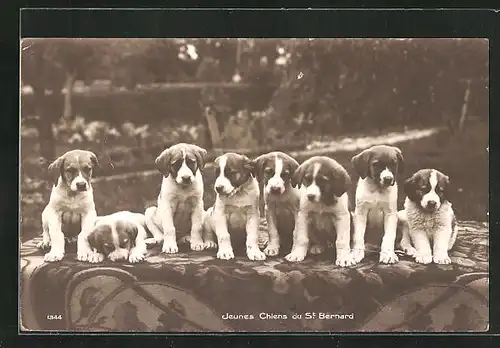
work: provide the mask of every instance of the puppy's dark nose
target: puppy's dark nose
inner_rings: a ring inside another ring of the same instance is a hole
[[[308,194],[307,197],[309,201],[314,201],[316,197],[314,194]]]
[[[383,180],[382,180],[384,184],[388,185],[392,184],[392,181],[393,179],[389,177],[384,177]]]
[[[76,184],[77,190],[82,191],[86,190],[87,186],[86,183],[81,182]]]
[[[270,192],[274,194],[278,194],[282,192],[281,191],[279,187],[271,187],[270,190]]]
[[[429,201],[427,202],[427,206],[429,209],[433,209],[436,208],[437,204],[437,202],[433,201]]]
[[[182,176],[181,178],[182,182],[186,184],[191,182],[191,177],[189,176]]]
[[[223,186],[219,185],[217,186],[215,186],[215,191],[218,193],[223,193]]]

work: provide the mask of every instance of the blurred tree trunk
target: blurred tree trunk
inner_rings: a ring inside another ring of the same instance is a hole
[[[218,123],[216,117],[215,112],[209,107],[205,107],[204,110],[204,115],[206,119],[211,142],[211,146],[212,148],[216,148],[221,147],[221,136]]]
[[[52,120],[49,120],[50,115],[47,114],[45,107],[45,90],[37,88],[38,89],[34,89],[34,93],[36,113],[38,117],[36,124],[36,127],[38,132],[40,148],[40,155],[49,163],[53,161],[56,157],[55,150],[55,142],[54,135],[52,129]]]
[[[464,102],[461,111],[461,115],[458,126],[458,131],[461,133],[463,130],[467,117],[467,113],[470,95],[471,87],[471,80],[467,78],[466,83],[466,88],[464,96]]]
[[[76,73],[66,73],[66,77],[65,88],[66,92],[64,96],[64,108],[63,117],[67,119],[69,119],[73,117],[73,107],[72,103],[73,95],[73,91],[76,77]]]

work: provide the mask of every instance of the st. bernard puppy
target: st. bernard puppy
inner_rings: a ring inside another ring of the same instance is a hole
[[[348,199],[347,190],[351,182],[350,177],[345,168],[336,161],[326,156],[314,156],[302,163],[296,171],[292,179],[292,184],[299,186],[299,209],[296,220],[293,235],[294,239],[292,250],[285,258],[291,262],[299,262],[304,259],[308,251],[312,254],[319,254],[323,252],[333,238],[332,231],[336,230],[336,265],[343,267],[353,265],[350,249],[350,227],[351,217],[348,207]]]
[[[94,227],[87,237],[90,246],[93,252],[87,261],[93,263],[101,262],[106,258],[114,262],[123,260],[127,260],[131,263],[136,263],[142,261],[146,255],[146,244],[147,232],[145,228],[145,215],[128,211],[121,211],[109,215],[97,217]]]
[[[163,241],[162,252],[167,253],[178,253],[178,239],[189,239],[191,249],[197,251],[204,250],[204,245],[202,237],[203,210],[203,197],[204,189],[201,171],[207,154],[206,150],[196,145],[183,143],[179,143],[168,148],[159,155],[155,162],[158,169],[163,175],[160,191],[157,202],[157,207],[149,207],[145,212],[147,226],[154,239],[154,244]]]
[[[235,153],[226,153],[215,159],[216,177],[214,187],[216,198],[214,206],[209,208],[205,214],[204,224],[206,248],[210,248],[216,246],[213,238],[214,232],[217,239],[218,249],[217,258],[227,260],[234,258],[234,254],[232,242],[233,239],[240,240],[245,236],[246,254],[250,260],[263,260],[267,257],[259,248],[258,242],[259,228],[259,185],[255,175],[255,164],[246,156]]]
[[[398,187],[396,180],[397,176],[402,173],[404,166],[403,154],[399,148],[385,145],[377,145],[363,151],[352,158],[351,162],[359,177],[356,189],[355,200],[353,244],[353,254],[354,262],[358,263],[364,258],[365,250],[365,233],[369,217],[379,213],[383,213],[383,224],[384,232],[380,249],[379,262],[388,264],[397,262],[398,258],[395,252],[395,245],[397,225],[397,209]]]
[[[264,251],[265,255],[272,256],[278,255],[281,246],[285,246],[287,252],[290,250],[293,238],[294,221],[299,209],[299,189],[291,185],[291,179],[300,164],[292,157],[282,152],[271,152],[253,159],[256,166],[257,178],[264,186],[263,195],[265,206],[265,213],[268,227],[269,241]]]
[[[51,190],[49,202],[42,213],[42,240],[37,246],[43,249],[50,247],[50,251],[43,257],[46,262],[55,262],[61,260],[65,253],[65,236],[62,229],[62,215],[67,212],[80,215],[81,227],[77,243],[77,258],[82,261],[86,261],[91,252],[85,237],[93,227],[97,215],[95,207],[91,182],[93,169],[99,164],[96,155],[90,151],[80,150],[73,150],[65,153],[48,166],[48,171],[54,178],[55,184]]]
[[[405,181],[404,188],[407,197],[404,204],[404,209],[398,213],[399,219],[402,226],[402,235],[401,246],[408,255],[415,257],[416,262],[426,264],[433,262],[439,264],[447,264],[451,263],[448,252],[454,245],[458,232],[454,213],[449,198],[449,177],[435,169],[422,169]]]

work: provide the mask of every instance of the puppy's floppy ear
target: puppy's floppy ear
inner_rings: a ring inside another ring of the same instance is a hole
[[[206,150],[203,148],[196,145],[191,144],[190,147],[196,159],[198,168],[203,169],[205,164],[205,160],[207,155],[207,150]]]
[[[303,165],[299,165],[293,174],[292,177],[291,183],[293,187],[296,187],[300,186],[303,180],[305,173],[305,166]]]
[[[449,196],[450,190],[450,180],[448,176],[444,174],[440,173],[442,174],[442,186],[444,193],[444,194],[446,198]]]
[[[87,239],[89,244],[92,249],[96,249],[98,253],[104,254],[104,251],[102,247],[102,237],[100,232],[96,229],[95,229],[88,235]]]
[[[127,226],[125,230],[128,236],[130,245],[133,246],[135,246],[138,233],[138,227],[135,225],[131,224],[127,225]]]
[[[294,176],[292,175],[295,173],[299,166],[299,164],[293,157],[286,155],[287,160],[288,164],[287,166],[289,171],[290,171],[290,175]]]
[[[253,176],[256,177],[257,175],[257,167],[255,163],[246,156],[245,155],[241,155],[243,156],[244,164],[244,168],[245,168],[250,171]]]
[[[402,174],[404,171],[404,158],[402,154],[402,152],[399,148],[395,147],[393,147],[395,150],[398,162],[398,174]]]
[[[255,166],[255,170],[257,178],[260,181],[262,178],[264,173],[263,173],[265,161],[266,161],[266,155],[264,154],[260,156],[259,156],[252,161],[254,166]]]
[[[415,196],[416,190],[417,179],[418,180],[417,174],[415,174],[409,178],[405,180],[404,185],[404,192],[407,197],[412,198]]]
[[[364,179],[368,176],[369,168],[369,163],[371,156],[371,152],[370,154],[369,150],[365,150],[360,153],[359,154],[352,157],[351,162],[355,170],[359,176],[363,179]]]
[[[55,184],[56,184],[59,176],[63,177],[62,176],[64,168],[64,163],[65,159],[63,154],[55,160],[48,166],[48,170],[49,174],[53,179]]]
[[[343,171],[334,179],[333,184],[333,192],[336,197],[341,197],[349,188],[351,184],[351,179],[349,175],[346,171]]]
[[[90,159],[93,164],[94,168],[99,166],[99,162],[97,156],[95,155],[96,154],[90,151],[87,151],[89,155]]]
[[[165,176],[168,176],[170,171],[170,163],[172,155],[172,151],[168,148],[167,148],[156,158],[155,163],[156,168]]]

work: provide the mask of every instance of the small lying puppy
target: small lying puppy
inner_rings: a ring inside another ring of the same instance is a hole
[[[439,264],[450,264],[451,262],[448,252],[454,245],[458,232],[454,212],[448,198],[449,177],[434,169],[422,169],[405,181],[404,188],[407,197],[404,204],[404,209],[398,213],[399,221],[402,226],[402,235],[401,246],[408,255],[415,257],[415,262],[426,264],[433,262]]]
[[[209,208],[205,214],[204,225],[206,247],[211,248],[216,245],[213,236],[215,232],[218,247],[217,258],[227,260],[234,258],[233,246],[231,241],[233,237],[240,237],[246,233],[246,254],[250,260],[263,260],[267,257],[259,248],[258,244],[259,224],[259,185],[255,177],[255,164],[246,156],[235,153],[226,153],[215,159],[216,173],[214,188],[216,192],[216,199],[213,207]]]
[[[398,262],[398,258],[394,251],[395,245],[397,225],[397,208],[398,188],[396,180],[397,175],[402,173],[404,166],[403,157],[400,148],[384,145],[378,145],[365,150],[353,157],[351,161],[359,177],[356,189],[355,201],[353,247],[353,254],[354,262],[358,263],[364,258],[365,248],[365,233],[368,221],[372,213],[383,212],[384,234],[382,240],[379,261],[386,264]]]
[[[141,261],[145,258],[146,252],[146,244],[147,232],[145,228],[145,215],[128,211],[121,211],[109,215],[103,216],[97,218],[94,227],[87,237],[88,242],[92,250],[92,252],[87,259],[88,262],[95,263],[102,262],[106,257],[113,262],[123,260],[127,260],[131,263],[136,263]]]
[[[269,236],[269,242],[263,253],[269,256],[273,256],[278,255],[280,248],[280,235],[292,236],[296,216],[299,209],[299,190],[291,185],[291,179],[300,164],[292,157],[282,152],[271,152],[260,156],[254,160],[257,172],[257,179],[264,182],[264,195],[265,210]],[[293,238],[288,238],[291,242]]]
[[[207,150],[192,144],[180,143],[167,148],[159,155],[155,162],[158,169],[163,175],[161,187],[157,202],[157,207],[150,207],[145,210],[146,224],[154,239],[146,243],[159,243],[163,240],[162,253],[178,253],[178,241],[188,239],[192,250],[200,251],[204,249],[204,243],[202,238],[203,210],[203,197],[204,189],[201,169],[203,168]]]
[[[37,247],[44,249],[50,246],[50,250],[44,257],[45,262],[53,262],[60,261],[65,255],[65,236],[62,227],[62,217],[64,213],[80,214],[81,227],[77,243],[77,256],[79,260],[86,261],[91,251],[84,237],[92,229],[97,215],[94,202],[91,183],[92,171],[99,164],[96,155],[90,151],[78,150],[73,150],[65,153],[48,166],[48,171],[54,177],[55,183],[51,191],[49,202],[42,213],[42,240]]]
[[[321,254],[328,245],[332,230],[336,230],[336,264],[341,267],[353,265],[350,249],[350,227],[351,217],[348,207],[348,201],[347,190],[351,182],[348,172],[337,161],[325,156],[314,156],[304,162],[298,167],[292,179],[292,184],[299,186],[300,198],[299,211],[296,218],[292,251],[284,258],[291,262],[298,262],[304,259],[308,251],[312,254]],[[310,239],[312,243],[309,249]]]

